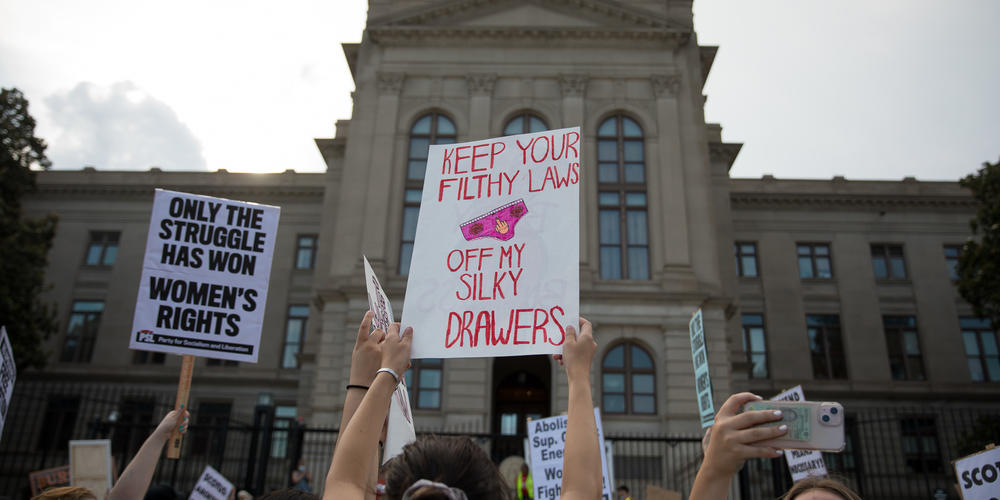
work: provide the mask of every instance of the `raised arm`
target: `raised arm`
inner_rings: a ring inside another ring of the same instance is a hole
[[[748,402],[760,400],[759,396],[746,392],[730,396],[717,413],[714,426],[710,428],[703,443],[705,456],[694,483],[688,500],[723,500],[727,498],[731,479],[743,466],[745,461],[750,458],[774,458],[781,455],[781,450],[754,443],[775,438],[787,433],[787,426],[783,425],[779,426],[755,427],[761,424],[782,419],[779,411],[765,410],[740,413],[742,406]]]
[[[569,387],[568,414],[562,484],[562,498],[569,500],[595,499],[601,496],[603,478],[598,437],[591,392],[590,375],[590,366],[597,347],[590,322],[581,317],[579,336],[573,326],[567,327],[562,357],[556,356],[565,366]]]
[[[135,456],[127,466],[110,492],[108,498],[110,500],[131,500],[142,498],[148,489],[163,448],[168,441],[173,430],[178,427],[182,434],[186,432],[189,415],[186,410],[178,411],[173,409],[163,418],[158,426],[143,444]]]
[[[359,500],[365,497],[372,470],[376,466],[377,444],[389,408],[391,396],[398,382],[397,377],[387,371],[379,371],[366,392],[354,415],[340,432],[324,491],[324,499],[338,498]],[[398,323],[394,323],[390,327],[381,349],[381,369],[388,369],[398,376],[404,372],[409,362],[412,328],[408,327],[400,337]]]
[[[368,311],[361,322],[352,354],[349,381],[339,429],[345,429],[359,406],[366,391],[365,387],[369,387],[374,379],[380,363],[381,343],[385,338],[385,333],[381,330],[370,332],[373,315],[373,311]],[[375,499],[375,487],[377,480],[377,465],[366,483],[370,486],[366,498]],[[378,460],[377,455],[375,459],[376,465]],[[310,482],[312,478],[306,477]]]

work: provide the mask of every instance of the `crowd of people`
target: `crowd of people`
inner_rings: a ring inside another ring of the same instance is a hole
[[[323,490],[323,499],[374,499],[378,496],[394,500],[510,500],[531,492],[529,475],[519,479],[522,491],[511,491],[490,456],[468,437],[424,437],[406,446],[401,454],[379,468],[379,452],[385,436],[385,424],[392,394],[409,364],[413,330],[408,327],[400,333],[400,325],[394,322],[387,331],[371,330],[373,314],[370,310],[360,324],[353,352],[339,436]],[[561,493],[565,500],[600,499],[602,492],[601,456],[591,396],[590,369],[597,347],[591,323],[581,317],[578,328],[568,327],[562,354],[553,356],[566,371],[568,382],[568,411]],[[719,409],[715,422],[703,440],[704,456],[689,496],[690,500],[721,500],[727,498],[732,480],[748,458],[776,458],[782,451],[760,443],[786,434],[787,426],[761,426],[782,419],[779,412],[768,410],[740,412],[743,404],[762,398],[750,393],[733,394]],[[173,429],[186,430],[189,413],[182,409],[168,413],[123,472],[109,494],[109,500],[159,499],[150,484],[161,452]],[[782,498],[788,500],[858,500],[859,496],[837,480],[812,478],[798,482]],[[312,500],[320,498],[312,492],[311,476],[301,461],[291,475],[292,487],[263,495],[264,500]],[[98,500],[91,492],[76,487],[50,489],[32,500]],[[618,489],[619,498],[631,498],[626,486]],[[384,479],[384,491],[378,488],[380,474]]]

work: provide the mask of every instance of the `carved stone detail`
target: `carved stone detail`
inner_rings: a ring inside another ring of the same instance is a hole
[[[584,96],[589,76],[582,74],[561,74],[559,78],[562,95],[564,97],[582,97]]]
[[[681,80],[679,75],[675,74],[669,75],[652,75],[650,79],[653,90],[657,98],[672,97],[676,97],[681,85]]]
[[[376,76],[377,82],[377,86],[379,94],[398,94],[402,88],[405,77],[405,73],[385,72],[378,72]]]
[[[727,168],[731,168],[743,145],[742,143],[733,143],[709,142],[709,148],[710,158],[713,163],[718,162],[726,164]]]
[[[492,95],[497,76],[495,73],[473,73],[466,75],[467,87],[470,96],[490,96]]]

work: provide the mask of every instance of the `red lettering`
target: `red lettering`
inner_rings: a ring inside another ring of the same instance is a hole
[[[478,148],[485,148],[489,146],[489,144],[478,144],[473,146],[471,166],[471,171],[476,172],[482,172],[487,170],[487,168],[481,168],[477,169],[475,165],[476,163],[476,159],[485,157],[489,155],[489,152],[477,153]]]
[[[460,315],[454,312],[450,312],[448,318],[448,322],[446,331],[445,346],[447,348],[452,348],[456,342],[460,339],[461,335],[462,320]],[[452,325],[452,319],[455,318],[458,322],[457,329],[457,334],[454,340],[451,339]]]
[[[531,151],[531,157],[534,162],[539,163],[545,161],[548,156],[549,152],[551,146],[548,137],[540,136],[532,140]],[[545,148],[541,158],[536,158],[536,146],[542,141],[540,140],[545,140]]]
[[[543,309],[535,309],[533,315],[532,340],[532,344],[537,343],[537,335],[540,330],[543,337],[543,341],[548,341],[545,327],[549,320],[548,313]],[[539,312],[543,315],[541,322],[539,322]]]
[[[491,145],[490,162],[490,169],[492,169],[494,165],[495,157],[499,154],[503,152],[505,148],[505,144],[502,142],[496,142]],[[497,146],[501,146],[498,151]]]
[[[528,325],[522,325],[520,322],[520,318],[522,313],[528,313],[534,311],[531,309],[516,309],[514,312],[514,333],[513,331],[514,339],[514,345],[523,345],[533,343],[526,340],[522,341],[518,341],[518,335],[522,329],[527,329],[531,327]]]
[[[527,162],[527,150],[530,145],[531,147],[532,141],[525,145],[522,145],[519,140],[514,141],[520,150],[521,148],[522,154],[522,164],[526,164]]]
[[[464,159],[468,159],[471,157],[467,155],[463,156],[460,152],[464,149],[470,149],[470,146],[461,146],[456,148],[454,173],[461,174],[468,173],[468,170],[460,170],[460,162]]]
[[[562,325],[556,317],[556,311],[558,310],[560,314],[565,315],[565,311],[559,306],[555,306],[549,310],[549,314],[558,329],[560,334],[560,338],[559,342],[553,342],[548,338],[548,342],[553,345],[558,346],[563,344],[565,340],[565,333],[564,329]]]
[[[576,147],[577,143],[578,143],[580,138],[579,133],[575,132],[568,132],[566,135],[567,137],[572,136],[574,140],[566,146],[567,150],[572,149],[576,158],[579,158],[579,153]]]
[[[487,345],[491,345],[491,339],[490,332],[493,327],[492,317],[493,313],[492,311],[480,311],[476,317],[475,336],[477,343],[481,333]]]
[[[443,199],[443,193],[446,187],[450,186],[455,179],[451,178],[442,178],[439,185],[439,195],[438,200],[440,203]]]
[[[473,334],[470,328],[473,318],[473,311],[464,311],[462,315],[462,320],[463,326],[460,335],[464,338],[465,334],[468,334],[470,347],[476,347],[477,343],[477,339],[473,337]],[[463,342],[461,339],[459,342],[459,346],[463,346]]]
[[[508,327],[505,332],[504,328],[495,329],[495,334],[493,338],[493,345],[507,345],[510,339],[511,333],[513,329],[515,310],[509,311]]]
[[[456,150],[447,148],[444,151],[444,155],[442,163],[442,174],[451,173],[452,165],[451,156]]]
[[[462,274],[460,277],[460,281],[465,285],[467,294],[464,297],[460,295],[461,290],[456,291],[456,298],[463,301],[471,298],[473,293],[472,290],[474,286],[474,279],[471,285],[465,280],[468,278],[472,278],[472,275],[468,274]]]
[[[447,266],[451,272],[454,272],[461,268],[463,261],[462,256],[462,252],[459,248],[451,251],[448,255],[446,262]],[[457,251],[460,261],[456,266],[452,267],[451,260],[452,262],[452,257]]]

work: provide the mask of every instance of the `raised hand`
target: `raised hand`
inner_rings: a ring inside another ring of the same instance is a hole
[[[400,377],[409,365],[412,337],[413,331],[412,327],[408,327],[404,330],[402,335],[399,335],[400,323],[392,323],[382,345],[380,367],[392,369]]]
[[[381,363],[381,344],[386,337],[386,332],[379,330],[369,332],[374,315],[373,311],[367,311],[359,327],[355,345],[352,354],[349,384],[370,386]]]
[[[730,396],[717,413],[710,436],[706,436],[705,451],[705,458],[702,468],[716,475],[729,477],[737,473],[748,458],[773,458],[779,456],[782,452],[776,448],[754,443],[775,438],[787,433],[787,426],[758,426],[764,423],[781,420],[781,412],[772,410],[751,411],[740,413],[740,409],[745,403],[762,399],[759,396],[746,392]]]

